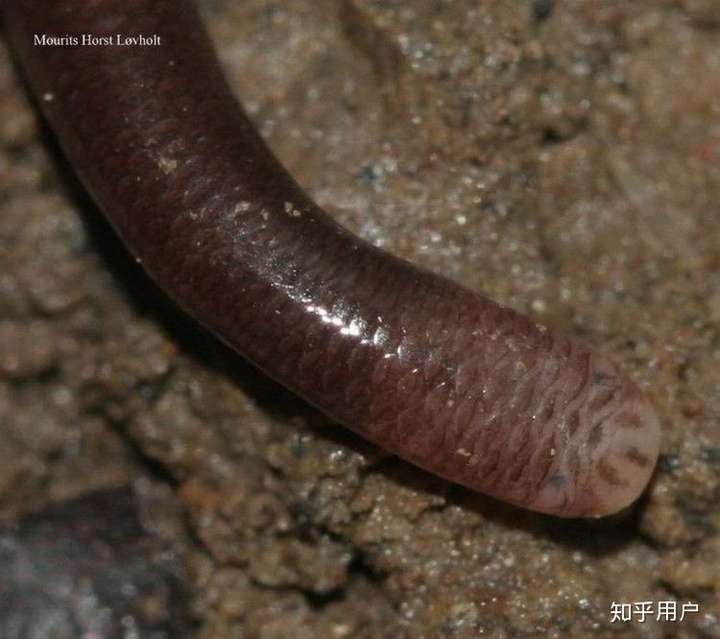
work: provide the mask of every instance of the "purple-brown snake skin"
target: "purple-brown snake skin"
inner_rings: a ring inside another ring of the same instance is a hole
[[[640,496],[651,475],[658,453],[660,436],[657,415],[641,391],[608,360],[573,339],[540,326],[474,292],[381,251],[341,227],[314,204],[270,152],[231,93],[195,7],[188,0],[6,0],[2,6],[7,34],[35,93],[70,162],[126,244],[160,286],[192,316],[274,378],[352,430],[422,468],[480,492],[526,508],[562,516],[600,516],[620,510]],[[160,46],[38,46],[33,35],[160,35]]]

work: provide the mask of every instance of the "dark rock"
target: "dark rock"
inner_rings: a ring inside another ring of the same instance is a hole
[[[88,496],[58,503],[39,513],[28,517],[15,526],[0,528],[0,636],[4,639],[76,639],[80,637],[138,639],[185,638],[193,635],[188,606],[187,590],[179,560],[168,544],[143,528],[132,491],[123,488],[97,492]]]

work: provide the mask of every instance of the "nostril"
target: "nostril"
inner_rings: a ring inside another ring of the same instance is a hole
[[[632,463],[636,464],[637,466],[644,467],[650,465],[650,460],[648,456],[642,453],[634,446],[630,446],[626,453],[626,458]]]

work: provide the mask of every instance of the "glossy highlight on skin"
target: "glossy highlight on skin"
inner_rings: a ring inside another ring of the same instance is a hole
[[[32,88],[67,157],[105,215],[148,272],[182,308],[264,371],[350,429],[426,470],[480,492],[523,507],[560,516],[602,516],[625,508],[643,492],[657,460],[660,436],[658,417],[641,390],[608,360],[572,338],[543,327],[483,296],[380,250],[345,230],[314,204],[273,156],[233,97],[193,4],[187,0],[10,0],[1,5],[7,33]],[[33,45],[33,34],[160,35],[160,47],[71,46],[41,47]]]

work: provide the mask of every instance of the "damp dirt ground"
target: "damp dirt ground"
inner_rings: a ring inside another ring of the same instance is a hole
[[[180,313],[134,264],[76,181],[29,103],[4,44],[0,42],[0,522],[11,523],[58,501],[120,486],[155,486],[180,514],[175,534],[194,594],[192,609],[201,639],[479,638],[720,637],[720,4],[715,0],[402,0],[214,0],[202,8],[232,85],[264,136],[297,179],[343,223],[379,246],[476,288],[539,321],[566,330],[610,354],[650,394],[662,418],[662,456],[648,494],[631,511],[601,521],[562,521],[504,506],[425,474],[350,435],[244,363]],[[654,602],[646,621],[612,622],[611,604]],[[682,622],[656,619],[661,601],[696,605]]]

